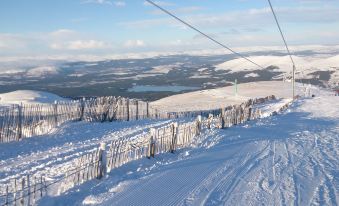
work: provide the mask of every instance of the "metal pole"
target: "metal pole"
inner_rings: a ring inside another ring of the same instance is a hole
[[[237,83],[237,79],[235,79],[234,88],[235,96],[237,96],[238,92]]]
[[[295,72],[296,68],[294,64],[293,66],[293,70],[292,79],[293,95],[293,100],[295,97]]]

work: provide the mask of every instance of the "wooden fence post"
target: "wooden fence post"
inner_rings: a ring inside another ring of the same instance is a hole
[[[221,120],[221,129],[224,129],[225,127],[225,108],[221,108],[221,112],[220,116]]]
[[[24,192],[25,184],[25,179],[23,176],[21,184],[21,191],[20,204],[23,205],[24,205],[24,197],[25,199],[24,195],[25,196]]]
[[[139,103],[137,99],[135,103],[136,107],[136,120],[140,119],[139,118]]]
[[[107,159],[106,152],[105,148],[106,150],[106,145],[105,143],[101,143],[99,148],[98,167],[98,177],[96,178],[101,179],[103,177],[107,170],[106,171],[107,167]]]
[[[54,126],[57,126],[58,124],[58,120],[57,116],[58,116],[57,106],[57,102],[56,101],[53,105],[54,115]]]
[[[30,195],[31,191],[30,177],[31,176],[27,175],[27,191],[28,189],[27,196],[27,201],[28,205],[30,205],[31,199],[31,193]]]
[[[202,124],[202,116],[200,115],[198,115],[196,121],[196,136],[197,136],[201,134]]]
[[[79,103],[80,109],[80,114],[79,121],[82,121],[84,118],[85,102],[85,98],[84,97],[81,101],[80,99],[80,105]]]
[[[149,118],[149,102],[146,102],[146,117]]]
[[[43,195],[43,178],[41,174],[40,179],[40,197],[44,196]]]
[[[173,152],[177,149],[176,148],[178,133],[178,123],[176,122],[171,125],[172,139],[170,148],[170,152],[173,153],[175,153]]]
[[[130,104],[129,99],[126,100],[126,104],[127,110],[126,108],[127,115],[126,113],[127,117],[127,121],[131,120],[130,119],[129,109],[130,105],[128,104]]]
[[[150,131],[150,139],[148,147],[147,156],[148,160],[149,159],[152,157],[154,157],[155,147],[154,139],[155,139],[156,130],[155,128],[151,128]]]
[[[22,136],[22,109],[23,107],[22,102],[19,106],[18,104],[18,125],[17,132],[18,130],[17,140],[21,140]]]
[[[9,205],[8,204],[8,185],[6,185],[6,193],[5,202],[5,206]]]
[[[14,197],[14,202],[13,202],[15,206],[17,202],[17,181],[18,180],[14,179],[14,194],[13,199]]]
[[[208,125],[207,126],[208,129],[211,129],[211,126],[213,118],[213,114],[209,114],[207,122]]]

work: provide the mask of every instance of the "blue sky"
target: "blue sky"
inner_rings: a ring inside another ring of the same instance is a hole
[[[96,55],[130,53],[180,51],[218,48],[217,46],[178,23],[142,0],[0,0],[0,56],[51,55],[65,55],[88,54]],[[266,0],[166,0],[156,2],[214,37],[230,47],[245,47],[283,45]],[[297,45],[321,44],[332,45],[339,44],[339,1],[333,0],[272,0],[288,42]]]

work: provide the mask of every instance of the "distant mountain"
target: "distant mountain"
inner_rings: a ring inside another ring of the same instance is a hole
[[[17,68],[15,72],[0,72],[0,93],[18,90],[35,90],[48,91],[63,96],[71,97],[88,96],[100,96],[107,95],[124,96],[149,100],[153,100],[175,94],[193,90],[207,89],[231,85],[236,78],[239,83],[258,81],[281,80],[291,76],[292,66],[284,51],[277,50],[267,52],[259,51],[248,51],[243,53],[266,69],[259,68],[232,54],[221,54],[217,52],[210,54],[197,53],[156,56],[146,58],[118,59],[89,62],[85,61],[67,62],[44,66],[34,66],[27,68]],[[332,86],[339,83],[339,48],[329,49],[323,46],[313,50],[307,47],[297,49],[294,53],[294,58],[297,65],[297,72],[296,76],[298,81],[324,86]]]

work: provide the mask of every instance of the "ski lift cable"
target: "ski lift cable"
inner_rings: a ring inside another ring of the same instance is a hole
[[[265,69],[264,67],[256,63],[250,59],[243,55],[239,53],[227,46],[215,39],[198,29],[185,21],[176,16],[167,10],[163,8],[157,4],[150,0],[146,0],[147,2],[156,7],[165,13],[169,15],[178,21],[182,23],[190,28],[194,30],[205,37],[217,44],[233,53],[238,56],[255,65],[261,68],[261,69]]]
[[[278,27],[280,33],[283,41],[285,45],[286,49],[292,63],[293,68],[292,71],[292,97],[294,100],[295,96],[295,92],[296,94],[295,87],[295,74],[296,68],[295,63],[292,56],[290,51],[286,40],[281,28],[277,17],[273,8],[272,4],[270,0],[268,0],[268,2],[269,4],[273,15],[276,23]]]
[[[295,66],[295,64],[292,56],[290,51],[286,40],[281,28],[277,17],[273,8],[272,4],[270,0],[268,0],[268,2],[269,4],[273,15],[276,23],[278,27],[280,33],[284,43],[289,56],[291,61],[294,66]]]

